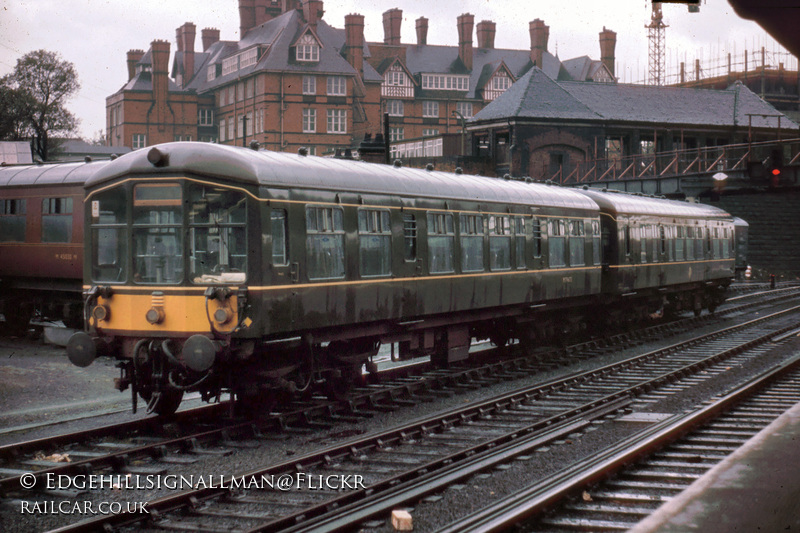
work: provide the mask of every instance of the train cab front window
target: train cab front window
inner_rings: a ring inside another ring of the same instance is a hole
[[[188,235],[190,279],[196,284],[243,283],[246,279],[247,272],[246,211],[246,198],[242,192],[219,187],[190,184],[187,188],[187,198],[189,230]]]
[[[133,190],[133,248],[134,254],[133,279],[135,283],[150,284],[174,284],[183,281],[182,208],[182,192],[179,184],[159,184],[137,184]]]
[[[89,200],[89,207],[91,211],[91,254],[92,268],[91,275],[94,282],[110,283],[126,281],[128,269],[128,252],[126,235],[128,206],[127,196],[124,188],[119,187],[100,193]]]

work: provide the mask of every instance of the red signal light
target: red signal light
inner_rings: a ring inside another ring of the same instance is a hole
[[[771,172],[773,176],[778,176],[781,174],[781,170],[777,168],[773,168]]]

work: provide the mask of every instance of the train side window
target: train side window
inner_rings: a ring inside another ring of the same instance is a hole
[[[591,221],[591,232],[592,244],[593,264],[596,265],[600,265],[602,261],[601,252],[601,239],[600,222],[595,220]]]
[[[287,224],[286,222],[287,218],[286,211],[282,209],[272,209],[271,214],[272,253],[272,264],[278,266],[284,266],[288,264],[288,253]]]
[[[566,252],[565,240],[566,242],[565,220],[553,219],[548,222],[548,236],[549,258],[549,267],[561,267],[566,266],[565,254]]]
[[[69,197],[63,198],[45,198],[42,202],[42,231],[41,242],[52,243],[69,243],[72,239],[72,221],[73,199]]]
[[[640,260],[642,264],[647,263],[648,261],[648,254],[647,250],[648,240],[649,233],[647,225],[641,225],[639,228],[640,252]]]
[[[415,215],[404,213],[403,218],[404,244],[404,260],[408,262],[415,262],[417,258],[417,224]]]
[[[26,199],[4,199],[0,201],[0,242],[25,242],[26,234]]]
[[[308,279],[327,279],[344,278],[345,274],[344,245],[344,234],[342,209],[337,207],[306,207]]]
[[[360,274],[366,277],[391,275],[391,231],[390,214],[387,210],[362,209],[358,210]]]
[[[585,228],[583,220],[573,220],[568,222],[569,232],[569,244],[570,266],[578,266],[585,265]]]
[[[490,269],[494,271],[503,270],[510,270],[511,266],[511,242],[512,238],[511,225],[511,219],[507,216],[489,216],[489,223],[490,245]]]
[[[723,228],[722,233],[721,243],[722,251],[722,257],[727,259],[731,257],[731,249],[730,251],[731,241],[730,236],[728,228]]]
[[[631,256],[631,230],[630,226],[625,226],[624,229],[625,256]]]
[[[521,217],[514,217],[514,228],[516,255],[516,265],[517,269],[523,269],[527,268],[525,250],[526,252],[526,242],[525,219]]]
[[[484,234],[485,234],[483,217],[480,215],[460,215],[460,222],[461,265],[463,272],[472,272],[484,270]]]
[[[453,215],[448,213],[428,213],[427,217],[428,229],[428,251],[429,257],[430,273],[449,273],[454,272],[454,259],[453,261],[455,235],[453,219]]]
[[[698,227],[695,234],[695,259],[700,260],[704,259],[704,250],[703,252],[704,244],[704,228]]]
[[[533,218],[531,222],[532,230],[533,254],[535,258],[542,258],[542,221],[537,218]]]
[[[667,253],[667,249],[666,228],[663,226],[659,226],[660,249],[660,252],[662,255]]]
[[[685,238],[685,251],[687,260],[694,260],[694,228],[690,226],[686,227]]]
[[[685,228],[682,226],[676,226],[675,255],[676,261],[682,261],[685,259],[684,250],[684,232]]]

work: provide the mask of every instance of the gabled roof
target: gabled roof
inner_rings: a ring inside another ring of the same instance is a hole
[[[479,90],[483,89],[498,71],[502,70],[509,74],[509,75],[513,83],[517,78],[512,71],[508,67],[502,59],[501,60],[488,63],[485,64],[478,78],[477,86]]]
[[[602,61],[592,59],[587,56],[580,57],[562,61],[563,70],[566,75],[558,78],[559,81],[589,81],[593,80],[596,73],[600,70],[604,70],[609,78],[613,79],[612,75],[606,68]]]
[[[536,67],[505,92],[473,117],[470,122],[476,122],[511,118],[612,121],[616,123],[632,122],[659,125],[690,125],[726,127],[747,125],[751,115],[753,127],[777,128],[777,118],[766,118],[758,115],[781,115],[781,129],[799,129],[797,125],[740,83],[724,91],[705,89],[565,81],[554,81]]]

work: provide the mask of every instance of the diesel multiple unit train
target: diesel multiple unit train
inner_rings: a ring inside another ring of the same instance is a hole
[[[359,381],[381,344],[397,343],[400,359],[426,356],[443,366],[467,359],[471,340],[489,338],[496,344],[549,342],[564,335],[638,321],[663,312],[712,310],[721,303],[734,274],[736,243],[734,217],[708,205],[587,189],[579,190],[517,180],[500,179],[207,144],[183,142],[159,145],[104,162],[61,171],[65,198],[70,186],[84,190],[70,192],[73,236],[83,229],[81,306],[86,327],[72,336],[66,349],[73,364],[87,367],[100,352],[117,357],[121,374],[115,385],[147,401],[149,410],[162,414],[174,412],[186,391],[199,391],[206,401],[227,390],[242,398],[276,397],[321,387],[334,390]],[[46,188],[33,195],[31,182],[16,190],[0,171],[0,228],[21,211],[38,209],[42,197],[42,216],[67,216],[63,204],[48,205]],[[34,271],[19,260],[19,269]],[[42,228],[27,228],[29,236]]]

